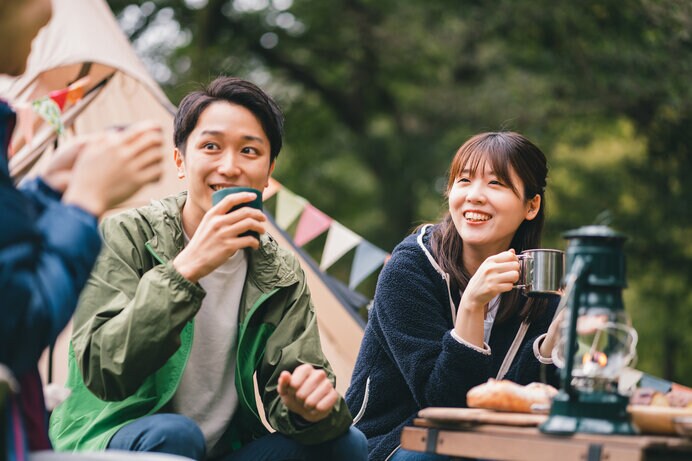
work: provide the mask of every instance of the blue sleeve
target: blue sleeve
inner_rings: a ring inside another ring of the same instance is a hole
[[[58,200],[57,194],[40,181],[29,183],[20,191],[4,180],[0,185],[0,305],[3,320],[0,324],[0,361],[11,367],[15,373],[20,373],[35,365],[43,349],[53,341],[68,322],[76,306],[79,293],[86,281],[100,249],[100,242],[96,218],[78,207],[65,205]]]
[[[438,406],[466,406],[465,396],[468,389],[488,380],[493,358],[458,342],[450,334],[453,327],[449,299],[445,281],[426,261],[422,262],[416,249],[409,248],[402,251],[395,252],[381,273],[378,283],[372,315],[379,327],[381,336],[391,360],[395,363],[419,407]]]
[[[61,199],[62,194],[53,189],[40,178],[36,178],[20,183],[18,188],[27,200],[27,205],[30,209],[31,213],[36,216],[42,214],[49,205]]]

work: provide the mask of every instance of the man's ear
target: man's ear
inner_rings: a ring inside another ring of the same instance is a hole
[[[178,178],[183,179],[185,176],[185,169],[184,156],[178,148],[174,148],[174,161],[176,165]]]
[[[270,165],[266,181],[264,186],[265,188],[268,187],[269,183],[269,179],[273,173],[276,164],[276,160],[272,160]]]
[[[528,208],[525,217],[526,220],[533,220],[537,215],[540,210],[541,202],[541,197],[538,193],[528,202]]]

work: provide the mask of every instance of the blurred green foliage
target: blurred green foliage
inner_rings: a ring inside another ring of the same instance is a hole
[[[686,177],[692,169],[692,3],[688,0],[500,0],[496,2],[444,0],[157,0],[134,4],[129,1],[108,1],[140,52],[175,104],[184,93],[222,73],[250,78],[276,96],[287,114],[286,148],[278,160],[276,178],[317,207],[377,245],[390,251],[416,224],[437,219],[444,210],[445,171],[456,150],[472,133],[508,129],[524,133],[546,152],[551,165],[545,245],[563,248],[562,231],[596,222],[607,223],[631,237],[626,246],[630,287],[626,292],[626,306],[640,335],[639,369],[692,385],[692,327],[692,218],[689,206],[692,184]]]

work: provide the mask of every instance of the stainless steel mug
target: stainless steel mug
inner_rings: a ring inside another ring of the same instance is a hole
[[[520,275],[519,280],[513,288],[522,289],[526,295],[535,297],[549,295],[557,295],[561,294],[561,286],[564,273],[564,252],[559,250],[551,249],[532,249],[523,251],[519,256],[520,266]]]

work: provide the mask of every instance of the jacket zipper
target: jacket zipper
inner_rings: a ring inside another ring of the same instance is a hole
[[[364,398],[361,407],[358,412],[356,416],[354,417],[352,425],[356,425],[364,415],[366,410],[369,397],[370,376],[369,375],[366,381],[366,386],[364,394]]]
[[[240,351],[247,325],[255,312],[265,301],[280,289],[276,288],[275,289],[265,294],[258,299],[256,303],[252,306],[242,324],[239,328],[238,351]],[[245,389],[242,389],[242,386],[238,386],[240,387],[239,397],[241,397],[246,407],[250,409],[257,419],[261,422],[261,418],[255,408],[257,404],[255,400],[255,406],[250,405],[245,395]],[[238,361],[236,361],[236,376],[241,376]],[[251,391],[254,392],[254,387]],[[242,376],[241,378],[241,385],[242,383]]]
[[[145,245],[145,247],[159,263],[165,265],[166,263],[153,249],[149,243],[150,242],[146,242]]]
[[[395,453],[401,448],[401,445],[397,445],[397,446],[387,457],[384,461],[386,461],[390,460]]]
[[[446,284],[450,306],[452,321],[452,327],[454,327],[456,320],[456,310],[451,293],[450,277],[449,274],[442,270],[442,269],[430,253],[423,242],[423,237],[426,231],[432,225],[428,224],[421,229],[416,239],[418,244],[426,256],[431,265],[441,277]]]

